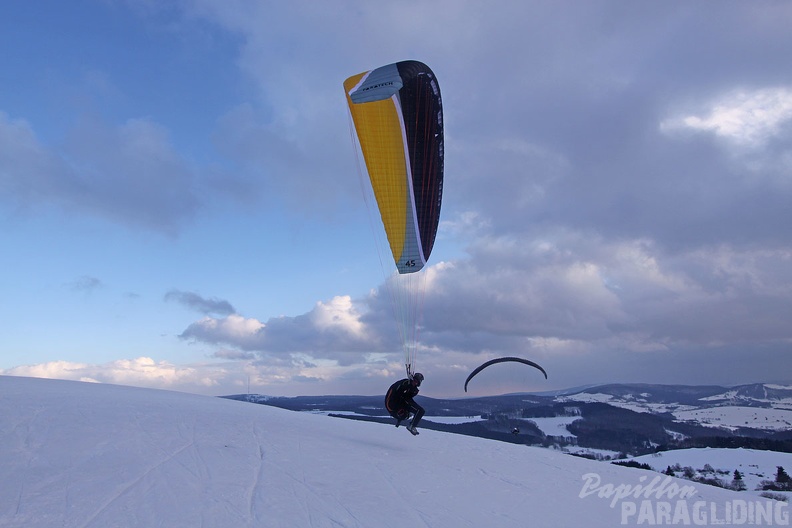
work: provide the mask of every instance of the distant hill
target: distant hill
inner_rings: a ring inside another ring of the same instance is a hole
[[[422,426],[426,428],[517,443],[559,448],[581,455],[607,459],[641,455],[664,450],[697,447],[737,447],[792,452],[792,385],[752,384],[733,387],[644,384],[610,384],[550,393],[532,393],[460,399],[435,399],[418,396],[418,401],[428,410]],[[325,414],[348,419],[388,423],[393,423],[385,412],[381,396],[333,396],[284,398],[255,395],[236,395],[229,398],[294,410]]]

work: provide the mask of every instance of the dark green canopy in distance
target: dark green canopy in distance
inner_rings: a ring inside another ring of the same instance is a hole
[[[516,362],[525,364],[533,367],[541,371],[547,380],[547,373],[541,366],[529,360],[516,357],[503,357],[490,360],[484,363],[472,371],[466,380],[464,387],[466,393],[469,381],[480,372],[491,365],[506,362]]]

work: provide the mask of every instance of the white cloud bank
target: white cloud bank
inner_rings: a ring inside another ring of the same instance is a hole
[[[34,365],[20,366],[9,369],[0,370],[0,374],[6,375],[58,379],[66,379],[82,381],[128,385],[139,385],[163,388],[175,388],[186,385],[194,385],[210,387],[217,383],[212,377],[201,374],[199,368],[175,365],[166,361],[157,361],[148,357],[139,357],[134,359],[121,359],[99,365],[65,361],[55,361]]]
[[[741,90],[732,92],[708,104],[709,109],[698,116],[694,114],[679,116],[661,122],[661,130],[669,133],[685,129],[710,132],[721,138],[727,139],[741,146],[752,147],[759,147],[778,134],[783,126],[792,119],[792,89],[780,87],[751,90]]]

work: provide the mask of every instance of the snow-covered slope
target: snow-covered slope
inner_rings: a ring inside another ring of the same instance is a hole
[[[671,515],[706,515],[710,523],[747,496],[671,478],[661,488],[648,488],[655,473],[576,458],[549,450],[425,430],[418,438],[388,425],[351,421],[216,398],[118,386],[0,376],[0,526],[25,528],[74,527],[234,527],[561,527],[634,525],[651,513],[655,520],[672,520]],[[781,521],[787,505],[773,501],[761,507]]]
[[[683,467],[690,467],[701,475],[701,469],[706,465],[711,466],[717,473],[702,475],[711,478],[719,478],[727,485],[731,483],[735,469],[740,472],[749,493],[758,494],[757,487],[764,481],[773,481],[776,474],[777,467],[792,468],[792,453],[747,449],[703,448],[694,448],[668,451],[632,458],[636,461],[647,464],[655,470],[660,472],[671,466],[678,464]]]

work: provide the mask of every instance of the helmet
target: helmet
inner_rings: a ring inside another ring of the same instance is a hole
[[[412,376],[412,380],[416,382],[419,387],[424,379],[424,375],[421,373],[416,372]]]

